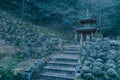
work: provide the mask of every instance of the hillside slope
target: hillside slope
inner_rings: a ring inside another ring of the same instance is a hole
[[[120,19],[119,11],[120,7],[120,2],[119,0],[113,1],[115,0],[102,0],[98,1],[94,0],[89,0],[89,3],[88,0],[52,0],[1,0],[0,4],[0,8],[5,10],[9,12],[15,16],[16,14],[16,16],[25,20],[28,20],[35,24],[43,25],[48,28],[51,28],[59,32],[70,33],[72,34],[73,27],[80,26],[80,24],[76,21],[86,16],[86,10],[89,6],[90,14],[88,14],[97,17],[98,21],[100,21],[96,26],[101,26],[102,30],[102,33],[105,35],[103,36],[116,37],[120,35],[119,21]],[[99,20],[99,16],[102,19],[100,20]],[[117,32],[116,30],[117,28]]]
[[[0,14],[0,39],[4,40],[6,44],[14,45],[15,46],[19,49],[20,49],[20,52],[25,53],[27,53],[28,56],[30,53],[34,54],[32,53],[37,53],[38,51],[38,54],[40,50],[38,50],[38,48],[42,48],[44,43],[47,41],[45,40],[50,40],[51,37],[55,37],[56,35],[57,34],[53,31],[49,29],[45,28],[42,27],[37,25],[33,25],[32,23],[26,22],[21,19],[14,17],[13,17],[9,14],[2,10],[1,9]]]

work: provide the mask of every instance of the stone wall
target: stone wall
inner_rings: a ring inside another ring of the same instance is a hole
[[[42,71],[43,66],[46,64],[47,60],[48,59],[43,58],[45,59],[39,59],[34,61],[34,63],[31,63],[31,65],[27,67],[21,72],[16,76],[16,80],[37,80],[37,79],[40,75],[40,74]]]

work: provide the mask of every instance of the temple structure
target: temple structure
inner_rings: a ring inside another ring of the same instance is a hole
[[[80,44],[84,43],[83,42],[83,36],[85,37],[85,41],[88,36],[90,37],[93,37],[96,32],[99,31],[99,27],[92,26],[93,23],[94,25],[97,21],[95,17],[92,17],[88,16],[88,9],[87,11],[87,17],[83,19],[79,20],[79,22],[84,26],[77,27],[79,28],[74,28],[75,32],[79,33],[80,35]]]

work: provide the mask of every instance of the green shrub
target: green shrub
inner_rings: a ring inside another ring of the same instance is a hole
[[[6,65],[0,64],[0,80],[14,80],[15,75],[13,69],[16,68],[16,63],[12,61],[11,61],[7,64],[9,65]]]

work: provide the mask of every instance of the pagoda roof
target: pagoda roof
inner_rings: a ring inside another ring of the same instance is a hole
[[[92,23],[96,23],[96,18],[92,17],[86,17],[88,18],[84,18],[80,20],[80,23],[83,24]]]
[[[98,31],[100,29],[97,27],[89,26],[85,27],[87,26],[84,27],[74,28],[76,31],[81,33],[82,32],[87,32],[85,33],[90,32]]]

